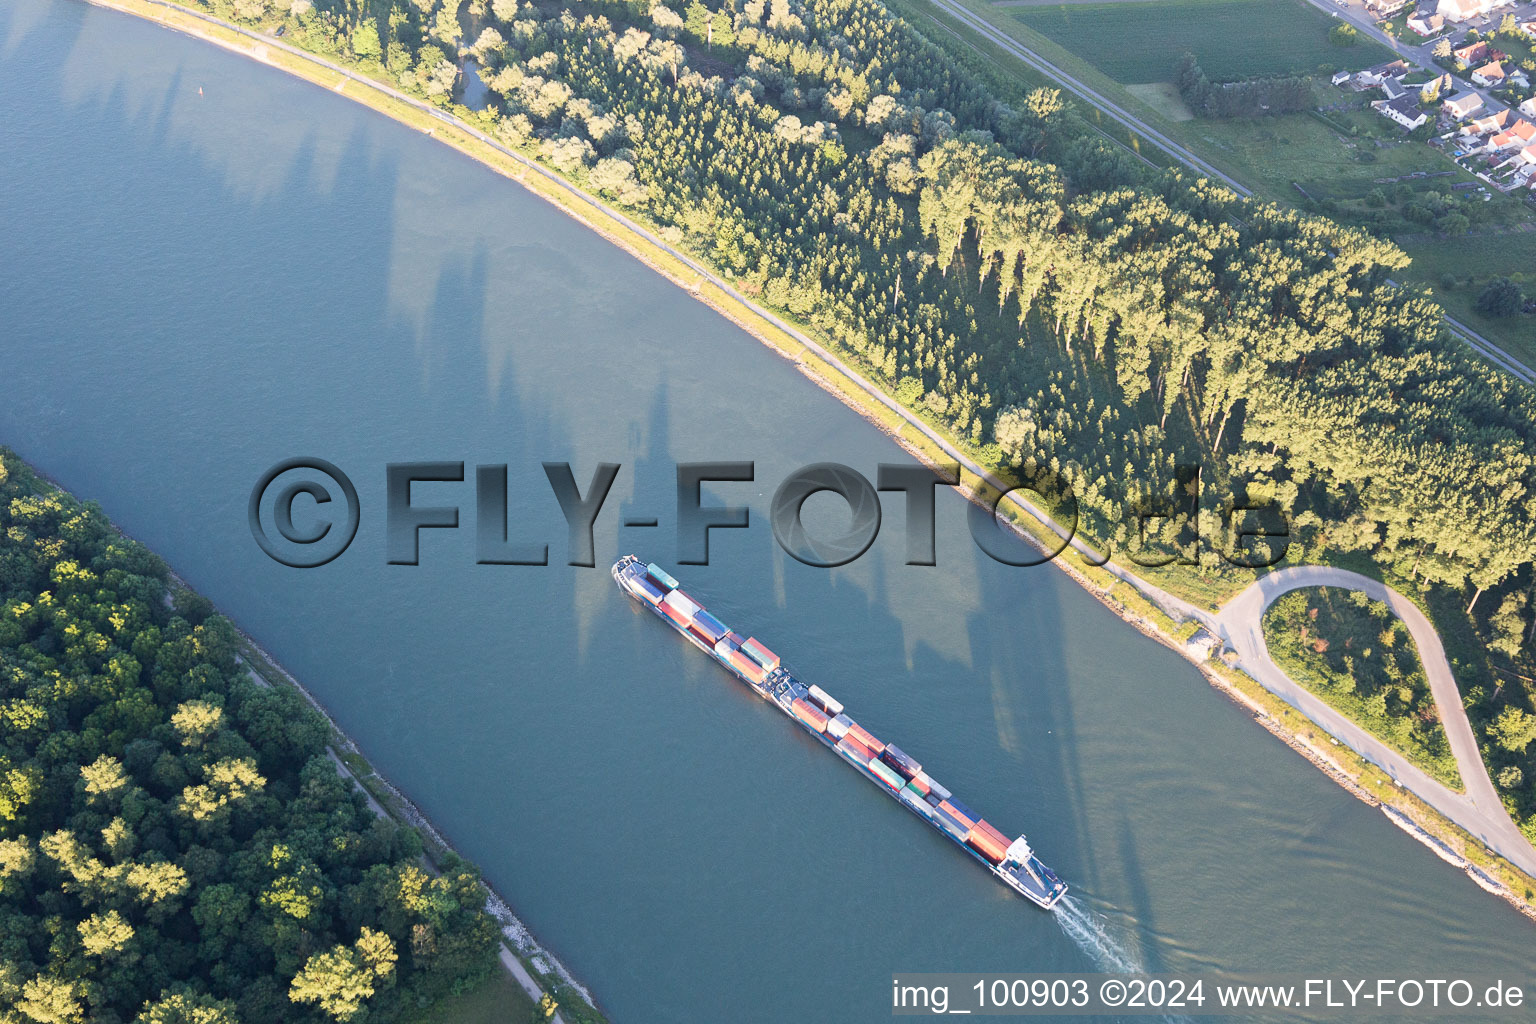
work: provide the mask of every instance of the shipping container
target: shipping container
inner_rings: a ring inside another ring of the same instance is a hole
[[[847,734],[853,722],[846,714],[839,713],[828,722],[827,734],[836,739],[841,739]]]
[[[970,831],[969,827],[956,819],[945,811],[942,806],[933,807],[933,818],[942,828],[959,842],[964,843]]]
[[[967,831],[971,829],[977,819],[954,801],[947,800],[940,803],[940,808],[963,825]]]
[[[976,820],[972,832],[986,834],[996,842],[1001,844],[1004,850],[1011,844],[1011,840],[989,823],[984,820]]]
[[[855,740],[850,736],[846,736],[837,743],[837,749],[857,761],[859,765],[864,765],[877,755],[871,750]]]
[[[766,669],[771,670],[778,667],[780,663],[780,658],[754,638],[748,638],[742,645],[742,649],[751,657]]]
[[[725,638],[735,647],[739,648],[744,642],[746,638],[734,631],[728,631]]]
[[[926,797],[930,790],[930,785],[925,774],[919,771],[910,781],[908,785],[916,791],[921,796]]]
[[[950,797],[947,801],[950,805],[952,810],[965,820],[972,823],[981,820],[981,816],[957,799]]]
[[[866,765],[876,776],[893,790],[901,790],[904,780],[877,757],[872,757]]]
[[[664,601],[658,606],[668,618],[680,626],[686,628],[689,624],[690,620],[687,615],[677,609],[667,602]]]
[[[650,578],[667,590],[676,590],[679,585],[678,581],[655,564],[647,564],[646,571]]]
[[[949,800],[953,794],[945,787],[929,777],[928,782],[930,791],[930,795],[935,795],[940,800]]]
[[[791,710],[797,718],[819,732],[824,732],[828,721],[827,716],[819,709],[804,700],[794,700],[791,705]]]
[[[693,618],[694,625],[698,628],[700,632],[707,635],[708,640],[712,644],[725,636],[730,631],[710,613],[701,609]]]
[[[665,596],[664,603],[673,608],[690,620],[701,610],[701,606],[685,593],[680,590],[674,589]]]
[[[972,827],[971,833],[966,839],[973,849],[993,863],[1000,864],[1004,857],[1008,857],[1008,841],[998,835],[996,829],[983,821],[977,821],[977,827]]]
[[[729,657],[730,664],[750,680],[755,683],[761,683],[766,674],[762,668],[738,650],[732,651]]]
[[[845,707],[819,687],[812,685],[809,690],[809,698],[831,716],[841,715]]]
[[[646,601],[653,605],[660,603],[664,596],[663,589],[644,576],[632,577],[637,588]]]
[[[736,649],[726,639],[722,639],[715,643],[714,648],[715,654],[723,661],[729,662],[730,656]]]
[[[908,787],[902,789],[898,795],[901,802],[927,818],[931,818],[935,815],[933,810],[922,798]]]
[[[885,745],[856,722],[850,725],[847,735],[851,738],[878,754],[884,749]]]
[[[921,769],[921,765],[907,755],[894,745],[888,745],[881,751],[881,759],[906,779],[912,779]]]

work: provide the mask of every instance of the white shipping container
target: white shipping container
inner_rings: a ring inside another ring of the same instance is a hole
[[[808,691],[808,695],[812,702],[816,704],[832,716],[842,715],[845,707],[838,701],[833,698],[818,686],[812,685]]]
[[[672,590],[667,593],[664,602],[691,620],[702,607],[695,602],[680,590]]]
[[[849,730],[852,725],[852,720],[845,714],[839,713],[829,721],[826,730],[827,734],[835,739],[841,740]]]

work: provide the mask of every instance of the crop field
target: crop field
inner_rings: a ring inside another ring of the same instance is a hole
[[[1327,35],[1338,22],[1300,0],[1168,0],[1156,3],[1115,2],[1011,7],[998,10],[1092,63],[1116,81],[1127,84],[1170,81],[1175,64],[1184,53],[1193,52],[1212,81],[1225,81],[1257,76],[1316,72],[1320,66],[1363,68],[1386,58],[1386,49],[1364,40],[1351,47],[1334,46]]]

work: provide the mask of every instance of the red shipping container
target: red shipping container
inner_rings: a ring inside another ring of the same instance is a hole
[[[877,756],[862,744],[845,736],[839,743],[839,748],[848,750],[850,754],[855,755],[861,764],[867,764],[869,760]]]
[[[730,663],[749,679],[755,683],[760,683],[766,674],[762,668],[745,655],[736,650],[730,654]]]
[[[857,723],[853,723],[846,735],[870,750],[874,757],[884,750],[885,745]]]
[[[680,626],[687,628],[691,621],[689,617],[683,614],[669,604],[663,603],[658,606],[667,617]]]
[[[1010,844],[995,829],[983,822],[978,822],[968,837],[967,842],[994,863],[998,863],[1002,861]]]
[[[791,703],[791,708],[796,717],[819,732],[824,732],[829,718],[821,711],[802,699],[796,699]]]
[[[942,802],[938,805],[945,811],[968,828],[974,828],[975,822],[967,815],[959,811],[947,800]]]
[[[911,786],[924,796],[927,796],[930,791],[928,783],[922,774],[920,773],[910,780]]]

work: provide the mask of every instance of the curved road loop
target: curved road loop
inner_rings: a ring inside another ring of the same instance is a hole
[[[1510,819],[1489,777],[1438,634],[1422,610],[1393,588],[1354,572],[1327,566],[1298,566],[1265,575],[1224,605],[1214,618],[1214,632],[1236,652],[1240,667],[1268,690],[1280,697],[1340,742],[1389,774],[1394,780],[1527,874],[1536,874],[1536,851]],[[1416,646],[1466,792],[1457,794],[1413,765],[1402,755],[1289,678],[1271,659],[1262,632],[1263,611],[1280,596],[1298,588],[1329,586],[1362,591],[1375,600],[1383,601],[1406,624]]]

